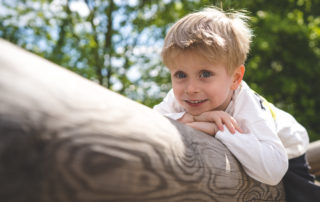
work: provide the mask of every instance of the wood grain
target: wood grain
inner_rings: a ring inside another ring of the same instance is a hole
[[[224,201],[285,201],[284,189],[281,182],[278,186],[270,186],[257,182],[246,175],[238,162],[222,143],[210,136],[165,118],[148,108],[117,94],[47,61],[12,45],[0,39],[0,185],[0,201],[65,202],[69,201],[86,202],[119,201]]]
[[[310,172],[318,178],[320,177],[320,140],[316,141],[311,143],[310,144],[306,153],[307,158],[310,165]]]

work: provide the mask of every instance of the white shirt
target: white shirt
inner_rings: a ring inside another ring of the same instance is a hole
[[[304,128],[289,114],[277,108],[273,105],[264,101],[262,97],[252,91],[243,80],[241,84],[235,92],[226,110],[232,117],[236,119],[244,133],[231,134],[226,127],[224,131],[218,131],[215,136],[219,140],[224,143],[227,147],[240,162],[248,175],[257,180],[267,184],[274,185],[278,184],[288,169],[288,158],[292,158],[297,157],[305,153],[309,142],[308,134]],[[160,104],[155,106],[154,109],[166,116],[172,119],[176,120],[182,117],[186,111],[177,101],[174,96],[173,90],[170,90],[168,94]]]

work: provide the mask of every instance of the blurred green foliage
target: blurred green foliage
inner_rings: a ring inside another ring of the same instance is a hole
[[[204,7],[213,5],[227,9],[247,9],[251,17],[250,23],[255,35],[247,62],[245,80],[253,89],[281,108],[291,113],[308,129],[311,141],[320,139],[320,119],[319,115],[320,88],[320,0],[226,0],[222,1],[214,0],[168,0],[164,1],[154,0],[121,1],[115,0],[21,0],[0,0],[0,37],[1,37],[73,71],[108,88],[149,106],[159,103],[170,88],[170,77],[159,56],[164,36],[168,29],[175,21],[188,13],[199,10]]]

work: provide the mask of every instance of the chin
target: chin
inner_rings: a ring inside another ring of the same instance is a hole
[[[204,112],[206,111],[195,111],[197,112],[193,111],[188,111],[188,113],[194,116],[196,116],[200,115]]]

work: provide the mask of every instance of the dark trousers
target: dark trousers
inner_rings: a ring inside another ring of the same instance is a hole
[[[283,182],[286,194],[286,198],[287,202],[320,202],[320,186],[314,184],[314,176],[309,173],[309,166],[306,160],[305,154],[301,156],[290,160],[289,161],[289,166],[288,170],[283,179]]]

